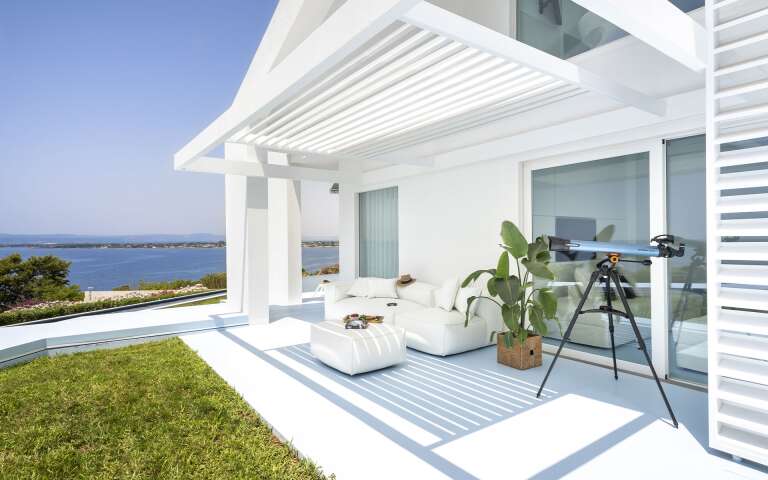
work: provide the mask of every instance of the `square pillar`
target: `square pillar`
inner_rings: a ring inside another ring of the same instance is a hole
[[[268,204],[267,179],[258,177],[250,177],[227,174],[225,178],[225,207],[227,247],[226,251],[228,303],[248,315],[250,323],[267,323],[269,319],[269,299],[268,230]],[[257,161],[255,149],[246,145],[225,144],[225,158],[243,161]]]
[[[358,223],[357,185],[353,183],[340,183],[339,188],[339,270],[339,280],[344,281],[350,281],[357,277]],[[348,160],[341,160],[339,167],[340,171],[352,173],[360,173],[360,168],[359,162]]]
[[[301,204],[301,182],[296,180],[268,178],[269,229],[269,298],[271,304],[286,305],[301,304],[302,297]],[[276,165],[289,166],[289,160],[287,154],[276,152],[269,152],[267,156],[268,163]]]

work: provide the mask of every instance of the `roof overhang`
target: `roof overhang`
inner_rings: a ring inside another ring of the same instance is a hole
[[[229,164],[206,155],[217,146],[230,142],[297,155],[329,159],[429,165],[431,160],[403,158],[395,154],[400,149],[590,91],[657,116],[665,115],[666,103],[543,52],[427,2],[418,0],[348,0],[298,47],[254,85],[225,112],[175,155],[176,169],[236,173]],[[256,175],[269,176],[267,169],[239,169]]]
[[[573,0],[574,2],[624,30],[635,37],[695,72],[703,72],[706,67],[706,32],[703,26],[698,23],[668,0]]]

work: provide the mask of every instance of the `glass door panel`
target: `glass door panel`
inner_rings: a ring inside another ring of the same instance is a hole
[[[707,320],[706,257],[706,175],[705,135],[666,141],[667,182],[667,212],[668,232],[681,238],[686,244],[686,256],[668,260],[669,277],[669,377],[707,384]]]
[[[532,232],[534,237],[543,234],[571,239],[610,241],[628,243],[647,243],[649,239],[649,153],[645,152],[587,162],[534,170],[532,174]],[[545,342],[557,344],[575,309],[585,286],[597,262],[604,257],[591,254],[571,254],[557,253],[550,265],[556,276],[555,292],[558,297],[557,321],[551,321]],[[625,291],[649,351],[651,347],[651,296],[649,267],[634,263],[621,263],[620,269]],[[580,316],[571,336],[570,348],[608,357],[611,353],[607,314],[591,313]],[[617,358],[636,363],[645,363],[628,320],[614,317]],[[605,293],[602,288],[594,288],[585,308],[596,308],[605,303]]]

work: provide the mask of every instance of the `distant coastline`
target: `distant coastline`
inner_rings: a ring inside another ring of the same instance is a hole
[[[70,249],[74,248],[87,249],[155,249],[161,248],[166,249],[171,248],[175,249],[184,248],[200,248],[205,249],[226,247],[226,241],[220,241],[208,242],[202,241],[192,241],[188,242],[154,242],[82,243],[0,243],[0,248],[41,248],[60,249],[65,248]],[[301,246],[307,248],[317,248],[338,247],[338,241],[303,241]]]
[[[152,248],[222,248],[226,246],[226,243],[222,241],[216,242],[175,242],[119,243],[30,243],[0,244],[1,248],[32,248],[69,249],[77,248],[82,249],[102,249],[119,248],[123,249]]]

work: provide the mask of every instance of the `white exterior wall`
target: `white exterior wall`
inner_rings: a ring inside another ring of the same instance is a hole
[[[644,146],[636,151],[660,149],[662,139],[703,133],[704,123],[702,112],[693,111],[680,122],[669,122],[660,118],[656,124],[642,124],[642,128],[629,129],[606,137],[601,135],[600,123],[612,123],[617,119],[612,116],[601,121],[586,119],[583,120],[588,125],[599,127],[592,129],[592,135],[585,133],[581,139],[548,148],[537,148],[527,153],[524,134],[518,143],[511,137],[506,143],[507,151],[492,148],[486,150],[495,160],[479,161],[484,150],[479,148],[473,150],[475,155],[467,154],[466,158],[458,159],[453,152],[446,155],[446,165],[460,165],[426,170],[417,175],[388,179],[389,175],[400,176],[408,167],[391,167],[373,173],[367,177],[372,180],[383,180],[367,182],[358,189],[360,192],[396,185],[399,190],[399,271],[437,285],[450,276],[462,276],[478,268],[494,267],[499,251],[498,247],[501,220],[512,220],[524,231],[528,230],[530,219],[524,215],[524,203],[527,202],[521,169],[526,162],[550,163],[561,159],[595,160],[627,153],[624,146],[648,140],[648,147]],[[356,233],[350,219],[355,217],[340,216],[340,237],[341,241],[340,256],[351,261],[352,255],[345,252],[346,246],[356,244]],[[573,125],[569,123],[552,129],[551,138],[562,138],[574,134]],[[472,163],[462,165],[459,162],[465,160]],[[344,241],[350,236],[355,242]]]
[[[399,249],[400,273],[411,273],[416,278],[438,285],[447,278],[457,276],[462,278],[475,269],[494,266],[498,259],[500,224],[506,218],[519,224],[521,207],[519,199],[520,185],[519,162],[501,160],[443,171],[435,174],[408,178],[398,183],[399,225]]]

